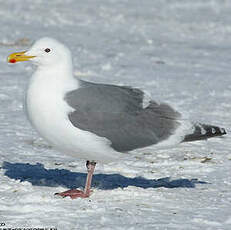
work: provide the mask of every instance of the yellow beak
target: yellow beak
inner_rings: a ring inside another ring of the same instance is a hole
[[[31,59],[32,58],[37,57],[35,56],[31,56],[23,55],[27,52],[25,51],[21,52],[19,52],[10,54],[7,59],[8,62],[10,63],[14,63],[23,61],[27,61]]]

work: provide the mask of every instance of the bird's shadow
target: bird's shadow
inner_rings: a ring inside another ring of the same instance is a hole
[[[41,186],[45,186],[54,187],[61,186],[69,188],[77,188],[84,187],[87,173],[72,172],[66,169],[48,169],[44,168],[43,164],[38,163],[34,165],[27,163],[17,163],[3,162],[2,168],[5,169],[5,175],[12,179],[23,181],[29,181],[32,185]],[[119,188],[124,188],[130,186],[134,186],[144,188],[156,188],[160,187],[171,188],[180,188],[184,187],[189,188],[194,188],[198,184],[207,184],[207,182],[201,181],[197,179],[178,179],[172,180],[169,177],[157,179],[146,179],[142,177],[138,177],[132,178],[126,177],[119,174],[94,174],[92,186],[104,190],[109,190]]]

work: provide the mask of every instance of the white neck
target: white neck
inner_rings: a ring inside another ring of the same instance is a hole
[[[31,78],[28,87],[25,104],[26,105],[26,109],[29,119],[34,126],[38,126],[39,122],[34,119],[36,118],[43,117],[43,120],[48,119],[52,120],[52,116],[55,114],[51,114],[50,111],[54,113],[58,112],[57,106],[61,108],[65,107],[66,105],[64,101],[65,94],[70,91],[77,89],[79,85],[78,80],[73,77],[71,68],[63,68],[63,66],[55,66],[55,68],[51,67],[52,68],[39,67],[35,72]],[[70,108],[65,108],[65,110],[70,110]]]
[[[34,74],[33,74],[31,79],[29,83],[29,89],[32,85],[36,84],[36,87],[43,91],[46,89],[48,90],[55,89],[56,93],[58,91],[62,91],[62,93],[78,88],[78,80],[73,77],[72,66],[72,65],[67,67],[66,65],[62,65],[49,66],[49,68],[46,68],[46,66],[42,66],[38,67]]]

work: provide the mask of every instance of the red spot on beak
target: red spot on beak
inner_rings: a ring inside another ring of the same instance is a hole
[[[12,63],[16,63],[16,60],[14,59],[10,59],[9,62]]]

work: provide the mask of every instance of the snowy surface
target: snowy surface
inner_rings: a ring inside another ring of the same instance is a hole
[[[38,38],[45,36],[53,37],[66,43],[72,50],[76,75],[88,80],[140,87],[150,93],[154,99],[169,103],[192,120],[221,126],[230,131],[231,119],[231,3],[227,0],[177,0],[173,1],[161,0],[132,0],[60,1],[34,1],[0,0],[0,102],[0,223],[4,222],[6,227],[55,227],[60,230],[93,229],[173,229],[177,230],[194,229],[231,229],[231,178],[230,174],[231,158],[231,140],[229,134],[224,138],[216,138],[205,141],[183,144],[175,148],[163,150],[151,149],[147,152],[136,151],[128,157],[127,161],[101,165],[97,164],[94,180],[94,191],[90,199],[63,199],[53,196],[54,193],[74,187],[83,187],[86,174],[85,162],[58,153],[39,137],[31,127],[23,112],[23,96],[28,79],[34,70],[30,63],[6,64],[6,56],[12,52],[24,50]]]

